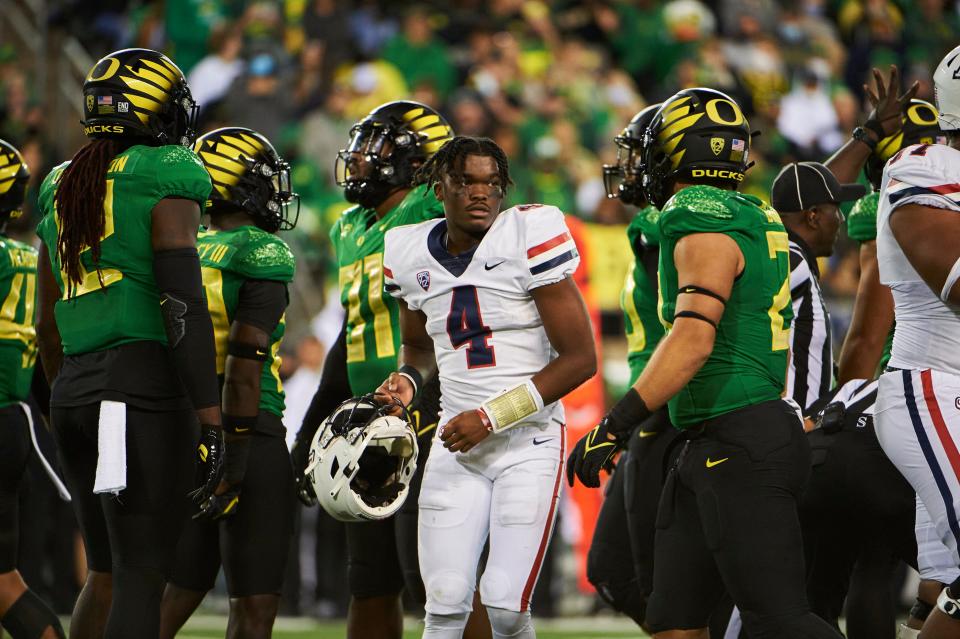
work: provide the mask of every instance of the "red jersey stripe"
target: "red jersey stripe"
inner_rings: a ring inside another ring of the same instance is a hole
[[[394,276],[392,272],[387,266],[383,266],[383,271],[386,276],[392,279],[394,278]]]
[[[528,248],[527,255],[528,259],[535,257],[571,239],[571,236],[567,231],[548,240],[529,249]]]

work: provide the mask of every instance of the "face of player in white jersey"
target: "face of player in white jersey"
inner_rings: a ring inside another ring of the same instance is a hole
[[[504,195],[504,186],[501,180],[496,160],[489,156],[469,154],[464,157],[462,170],[458,172],[451,172],[435,185],[436,198],[443,203],[451,243],[456,243],[458,249],[465,250],[479,242],[499,215]],[[469,237],[472,241],[464,242]]]

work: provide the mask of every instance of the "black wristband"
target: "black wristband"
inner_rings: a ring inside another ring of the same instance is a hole
[[[852,139],[853,139],[866,145],[872,152],[876,149],[878,142],[873,140],[868,133],[867,130],[861,127],[858,127],[853,130]]]
[[[869,119],[863,124],[863,128],[873,132],[878,136],[878,141],[888,137],[884,131],[882,126],[879,121],[873,119]]]
[[[413,366],[406,364],[398,369],[398,373],[409,376],[414,385],[414,391],[415,395],[418,394],[423,385],[423,378],[420,372]]]
[[[645,421],[651,414],[643,399],[632,386],[627,392],[608,413],[609,423],[609,432],[618,435],[629,434],[633,428]]]
[[[267,361],[269,354],[269,347],[260,347],[254,344],[233,340],[228,340],[227,345],[227,351],[228,355],[235,357],[260,361]]]
[[[223,472],[223,478],[228,484],[235,485],[242,482],[246,472],[251,438],[242,436],[240,437],[232,437],[227,441],[225,449]]]
[[[222,415],[224,432],[233,433],[243,433],[251,431],[256,425],[258,418],[257,416],[237,416],[224,413]]]

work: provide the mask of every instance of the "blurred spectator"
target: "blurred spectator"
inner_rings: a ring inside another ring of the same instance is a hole
[[[838,129],[838,118],[832,102],[824,87],[824,80],[815,68],[808,66],[800,71],[793,89],[781,102],[777,126],[783,136],[791,143],[796,157],[801,161],[822,159],[839,146],[844,139]]]
[[[281,76],[276,59],[270,53],[260,53],[252,58],[247,64],[245,73],[237,78],[223,101],[223,109],[225,120],[236,126],[244,126],[253,128],[275,142],[280,136],[281,129],[291,118],[293,111],[292,95],[288,82]]]
[[[335,0],[312,0],[305,12],[303,18],[303,27],[306,40],[304,55],[307,48],[311,49],[310,56],[313,60],[311,72],[318,75],[313,81],[321,93],[329,90],[336,68],[351,59],[354,54],[349,22],[349,14],[342,5]]]
[[[295,358],[297,365],[295,372],[283,382],[286,395],[283,422],[286,429],[286,441],[289,449],[293,445],[313,396],[318,388],[326,351],[322,343],[315,336],[307,335],[297,344]]]
[[[434,38],[430,15],[424,6],[415,6],[408,11],[403,20],[403,30],[388,41],[382,53],[384,59],[394,64],[404,76],[409,85],[414,86],[429,84],[435,89],[440,98],[444,98],[453,90],[455,79],[455,70],[447,52],[447,47]]]
[[[188,75],[188,81],[193,97],[200,106],[201,112],[210,108],[226,94],[234,80],[243,72],[244,62],[240,57],[243,46],[242,33],[234,27],[224,24],[214,29],[210,35],[209,49],[211,53],[201,59]]]
[[[166,0],[165,5],[166,36],[172,45],[174,59],[183,72],[187,73],[206,55],[210,35],[214,28],[228,18],[227,10],[228,6],[226,0]]]

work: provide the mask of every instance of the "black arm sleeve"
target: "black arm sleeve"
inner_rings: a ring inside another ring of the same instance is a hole
[[[178,374],[196,410],[220,404],[218,381],[216,371],[216,354],[213,329],[203,290],[198,252],[194,247],[159,251],[154,254],[153,271],[160,294],[161,310],[169,344]]]
[[[246,280],[241,286],[238,304],[233,319],[261,330],[270,335],[278,324],[288,304],[289,299],[286,285],[281,282],[265,280]]]
[[[31,384],[31,394],[38,405],[44,417],[48,417],[50,412],[50,388],[47,382],[41,359],[37,357]]]
[[[317,430],[324,419],[329,416],[338,405],[352,396],[347,373],[345,335],[347,330],[345,322],[339,335],[327,354],[319,386],[304,417],[302,426],[297,436],[298,445],[309,446]]]

